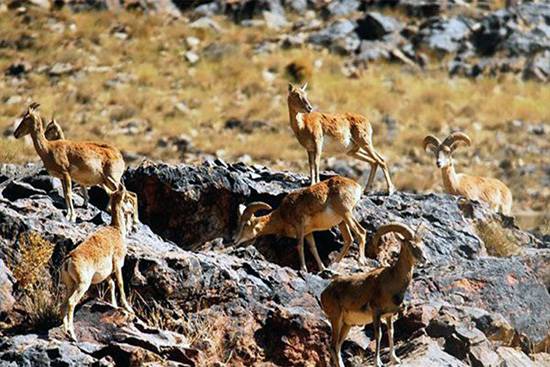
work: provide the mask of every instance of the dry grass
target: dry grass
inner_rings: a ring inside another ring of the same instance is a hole
[[[61,312],[60,308],[62,295],[58,285],[54,283],[51,275],[47,268],[54,249],[54,245],[35,232],[29,232],[20,235],[18,240],[20,253],[18,262],[13,261],[7,264],[17,281],[17,284],[22,293],[20,300],[21,304],[26,316],[23,327],[28,330],[40,331],[44,331],[58,324],[61,319]]]
[[[10,268],[19,285],[23,289],[31,289],[47,271],[46,267],[52,255],[54,249],[54,245],[39,234],[35,232],[28,232],[20,235],[18,239],[19,249],[19,260],[13,265]]]
[[[174,331],[183,334],[187,338],[190,347],[195,348],[201,351],[201,366],[209,366],[218,363],[227,364],[232,362],[236,357],[235,350],[239,341],[238,335],[227,331],[238,329],[232,325],[233,320],[223,313],[191,314],[182,318],[166,314],[167,308],[159,304],[156,300],[142,297],[137,291],[132,291],[130,295],[129,300],[140,319],[144,320],[150,326],[162,329]]]
[[[173,162],[180,161],[179,152],[158,148],[156,142],[161,138],[185,134],[191,136],[196,147],[207,153],[218,153],[229,161],[246,154],[255,162],[306,172],[307,162],[306,155],[289,128],[286,102],[287,66],[295,60],[307,66],[310,83],[310,100],[321,111],[351,111],[364,114],[371,119],[374,129],[374,144],[389,160],[394,179],[399,188],[415,191],[440,190],[440,177],[431,158],[421,151],[420,142],[427,133],[445,135],[452,129],[459,129],[471,134],[474,147],[457,154],[458,172],[479,173],[503,179],[514,191],[514,209],[542,211],[548,207],[550,194],[543,191],[544,165],[550,164],[549,157],[525,152],[525,146],[548,147],[547,137],[509,129],[510,121],[517,120],[533,123],[550,121],[550,89],[540,84],[511,78],[450,79],[444,70],[433,70],[419,73],[399,64],[372,63],[359,79],[346,79],[341,71],[345,58],[306,47],[263,53],[253,51],[259,42],[274,39],[274,30],[239,27],[221,18],[214,19],[222,25],[223,32],[190,28],[187,23],[152,15],[95,13],[46,12],[31,10],[34,22],[22,28],[18,17],[0,17],[0,30],[3,39],[15,42],[24,34],[35,38],[29,49],[0,48],[0,71],[4,70],[16,60],[25,60],[32,65],[31,73],[14,83],[8,78],[0,79],[0,102],[19,94],[24,102],[1,105],[0,120],[8,125],[17,117],[31,99],[39,101],[47,118],[53,111],[71,139],[109,140],[123,150]],[[149,135],[113,137],[104,135],[115,121],[128,117],[150,121],[153,129]],[[2,137],[0,143],[0,161],[19,162],[38,159],[32,148]],[[260,132],[248,135],[224,128],[225,121],[233,117],[245,120],[263,120],[275,127],[277,132]],[[77,72],[52,79],[38,69],[57,62],[71,62]],[[202,57],[196,65],[190,65],[183,56],[189,49],[185,40],[189,35],[200,39],[197,52]],[[508,159],[514,167],[533,164],[537,168],[534,174],[524,175],[500,168],[497,163]],[[225,47],[221,57],[207,57],[204,51],[218,46]],[[394,131],[390,131],[383,121],[386,115],[398,121]],[[126,31],[129,39],[123,40],[116,36],[114,29]],[[51,28],[56,22],[64,26],[62,32]],[[525,187],[538,188],[538,193],[529,192]],[[187,111],[177,108],[178,103],[187,106]],[[517,147],[522,154],[512,151],[508,147]],[[380,180],[377,188],[384,188]]]
[[[478,222],[476,225],[476,229],[479,237],[484,243],[488,254],[492,256],[504,257],[518,255],[521,251],[521,247],[518,241],[510,230],[502,227],[501,225],[495,222]]]

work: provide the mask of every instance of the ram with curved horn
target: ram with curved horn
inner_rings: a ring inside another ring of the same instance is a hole
[[[294,191],[287,195],[282,201],[279,207],[265,215],[256,217],[255,213],[260,210],[272,210],[270,205],[260,202],[255,202],[241,208],[241,213],[235,243],[238,245],[264,235],[275,234],[298,239],[298,245],[301,270],[307,271],[304,252],[304,240],[307,240],[311,252],[316,260],[319,270],[324,271],[325,267],[317,251],[313,232],[327,230],[338,225],[344,239],[344,248],[335,261],[339,261],[348,253],[353,241],[352,232],[359,241],[359,261],[365,264],[365,230],[353,216],[352,210],[360,200],[367,178],[364,174],[358,182],[339,176],[331,177],[312,186]]]
[[[442,178],[444,187],[447,193],[454,195],[460,195],[469,200],[474,200],[486,203],[494,210],[510,216],[512,204],[512,194],[510,190],[504,183],[497,179],[484,177],[474,176],[455,172],[452,154],[459,146],[471,146],[471,140],[466,134],[459,132],[451,133],[441,144],[435,136],[431,135],[426,136],[423,142],[423,148],[428,152],[432,152],[435,157],[437,167],[441,169]]]
[[[365,273],[336,277],[321,294],[321,306],[331,324],[332,330],[331,346],[330,350],[335,366],[340,367],[344,366],[341,354],[341,347],[352,326],[360,326],[373,324],[376,344],[375,366],[382,366],[380,355],[381,329],[381,321],[385,322],[387,326],[391,362],[400,363],[394,351],[393,330],[393,318],[398,312],[412,278],[414,265],[418,261],[425,261],[419,229],[415,232],[406,225],[398,223],[390,223],[379,227],[373,238],[373,245],[377,246],[382,236],[391,232],[397,233],[401,241],[401,250],[397,261],[391,267],[381,267]]]

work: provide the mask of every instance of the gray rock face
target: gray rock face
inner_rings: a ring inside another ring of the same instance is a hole
[[[218,161],[198,166],[180,166],[158,165],[129,170],[125,176],[126,186],[140,195],[140,213],[142,220],[149,224],[154,231],[185,249],[195,249],[207,242],[220,237],[229,242],[237,225],[239,204],[255,201],[264,201],[276,208],[286,193],[308,184],[308,178],[286,172],[274,172],[259,166],[250,167],[240,163],[228,165]],[[379,225],[389,221],[402,221],[414,227],[422,225],[430,230],[426,232],[429,255],[434,262],[476,258],[485,254],[484,245],[476,235],[472,225],[457,205],[455,197],[441,194],[419,195],[399,193],[390,197],[378,194],[365,196],[356,207],[356,216],[371,235]],[[320,251],[325,259],[329,252],[338,248],[338,237],[329,233],[324,233],[315,238],[322,243]],[[280,257],[272,258],[270,254],[273,241],[260,241],[259,248],[269,259],[283,265],[293,264],[295,259],[294,253],[290,253],[287,260]],[[469,215],[493,218],[492,214],[482,207],[475,206]],[[534,244],[538,240],[518,233],[519,239],[527,244]],[[494,219],[510,226],[507,219],[494,216]]]
[[[422,38],[421,42],[431,49],[444,53],[452,53],[458,51],[460,47],[464,47],[467,40],[470,34],[470,29],[467,19],[460,17],[456,17],[446,20],[439,20],[422,29],[419,34]]]
[[[330,366],[330,329],[319,306],[318,297],[329,281],[325,274],[303,273],[292,269],[296,255],[293,240],[272,237],[257,241],[253,246],[233,248],[230,240],[236,221],[238,203],[263,200],[275,207],[287,192],[308,185],[308,178],[286,172],[274,172],[262,167],[216,161],[198,166],[157,165],[129,170],[125,176],[126,186],[139,194],[141,225],[128,238],[129,252],[123,270],[128,295],[138,317],[133,317],[100,301],[84,300],[74,316],[79,344],[69,343],[58,325],[48,330],[32,330],[16,320],[25,320],[27,309],[18,306],[16,318],[10,308],[0,309],[0,333],[6,332],[0,343],[0,364],[10,366],[74,365],[83,366],[116,366],[154,364],[186,366],[222,363],[252,365],[266,363],[281,366]],[[424,241],[431,260],[416,269],[402,315],[396,323],[397,352],[405,366],[436,365],[506,365],[530,359],[523,351],[540,351],[548,342],[550,295],[543,281],[550,253],[537,239],[512,227],[509,219],[491,215],[485,208],[473,203],[457,206],[456,198],[445,195],[416,195],[400,193],[390,197],[377,194],[364,196],[355,213],[370,234],[381,224],[391,220],[406,222],[412,226],[425,224]],[[19,234],[33,229],[55,245],[48,267],[53,282],[64,255],[99,226],[109,222],[109,216],[95,207],[77,209],[79,221],[75,224],[66,222],[51,193],[53,190],[11,202],[0,193],[0,261],[6,262],[9,252],[12,263],[20,260]],[[525,248],[522,254],[509,258],[488,257],[472,223],[477,220],[492,220],[515,235]],[[368,327],[363,331],[356,327],[344,345],[344,356],[350,366],[373,364],[373,331]],[[337,232],[319,233],[318,247],[326,263],[341,246]],[[8,273],[6,283],[0,271],[0,300],[12,299],[20,305],[19,282]],[[38,169],[24,170],[13,166],[5,182],[45,182]],[[345,273],[366,271],[356,263],[357,254],[352,254],[341,262],[330,266],[331,271]],[[225,348],[232,353],[216,355],[213,351]],[[532,356],[543,361],[547,356],[539,353]]]
[[[361,39],[372,40],[380,39],[389,33],[398,32],[403,28],[402,24],[394,18],[387,16],[385,16],[377,12],[371,12],[366,14],[364,18],[358,21],[356,31]]]
[[[357,35],[354,31],[356,27],[356,23],[353,21],[344,19],[335,21],[325,28],[320,31],[311,34],[308,38],[308,42],[314,44],[330,48],[334,51],[341,53],[351,53],[359,47],[360,42]]]

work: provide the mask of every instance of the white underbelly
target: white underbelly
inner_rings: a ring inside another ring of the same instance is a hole
[[[344,311],[343,319],[346,324],[351,325],[368,325],[372,323],[373,322],[373,318],[371,312],[351,311],[346,311],[345,313]]]
[[[338,214],[329,206],[325,210],[317,214],[307,218],[305,222],[306,232],[309,233],[316,231],[327,230],[337,225],[342,222],[342,217]]]
[[[89,161],[86,167],[72,166],[71,165],[70,170],[71,178],[75,181],[82,184],[87,186],[91,186],[99,184],[103,182],[103,176],[102,163],[100,159],[99,159]]]
[[[351,148],[351,137],[349,133],[342,135],[342,139],[338,139],[331,136],[325,136],[323,142],[323,151],[330,153],[347,153]]]
[[[112,259],[105,259],[96,270],[92,278],[92,284],[96,284],[102,282],[108,278],[113,272],[113,270]]]

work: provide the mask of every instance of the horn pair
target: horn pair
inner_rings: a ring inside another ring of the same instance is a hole
[[[257,211],[262,210],[272,210],[272,208],[269,204],[262,202],[254,202],[249,204],[243,212],[241,216],[241,222],[243,222],[249,220]]]
[[[429,149],[435,151],[438,147],[442,145],[447,146],[453,151],[461,144],[465,144],[466,146],[470,146],[472,140],[464,133],[460,132],[456,132],[451,134],[441,143],[438,138],[432,135],[429,135],[424,138],[423,145],[424,151]]]
[[[395,232],[403,236],[405,240],[409,241],[413,239],[415,234],[411,228],[406,225],[399,223],[394,222],[380,226],[376,232],[373,237],[372,244],[373,248],[377,249],[380,241],[382,237],[386,234],[391,232]]]

